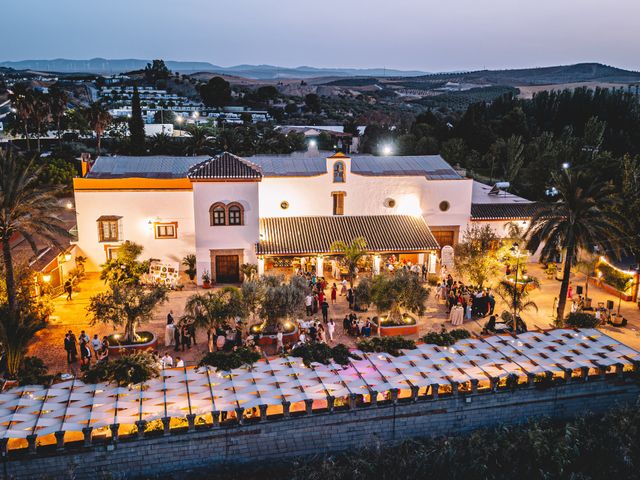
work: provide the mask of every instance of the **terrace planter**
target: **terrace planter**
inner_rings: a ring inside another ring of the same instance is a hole
[[[110,345],[109,346],[109,357],[132,353],[138,351],[151,351],[157,349],[158,340],[156,335],[151,332],[143,331],[138,334],[144,338],[141,342],[130,344],[118,343],[119,339],[112,335],[108,337]]]
[[[295,325],[293,331],[283,333],[283,345],[292,345],[296,343],[299,339],[299,329]],[[277,339],[275,334],[271,335],[267,335],[261,334],[256,343],[260,346],[276,345]]]
[[[398,325],[394,325],[384,326],[378,327],[378,317],[374,317],[372,320],[372,326],[373,324],[372,332],[378,332],[378,328],[380,328],[380,336],[398,336],[417,335],[419,332],[419,327],[417,322],[414,318],[414,324]]]
[[[599,282],[595,279],[589,278],[588,281],[591,285],[601,288],[610,294],[615,296],[616,298],[620,298],[625,301],[633,301],[633,296],[625,294],[625,293],[618,290],[614,287],[608,284],[603,282]]]

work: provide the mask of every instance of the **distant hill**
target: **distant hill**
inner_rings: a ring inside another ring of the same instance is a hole
[[[292,68],[267,65],[240,65],[229,67],[224,67],[205,62],[173,61],[164,61],[170,70],[182,73],[205,72],[211,72],[257,79],[298,78],[308,78],[326,76],[348,77],[352,76],[395,77],[409,77],[425,75],[424,71],[410,71],[392,70],[380,68],[363,69],[341,68],[319,68],[307,66],[303,66]],[[150,60],[134,59],[113,59],[96,58],[88,60],[77,60],[63,59],[10,61],[0,62],[0,66],[12,68],[18,70],[30,70],[46,72],[74,73],[114,74],[143,69]]]
[[[631,83],[640,82],[640,72],[626,70],[598,63],[581,63],[572,65],[505,70],[486,70],[467,72],[430,74],[422,76],[413,76],[409,79],[414,85],[419,82],[431,83],[445,81],[478,84],[504,85],[513,86],[562,84],[567,83],[592,82]]]

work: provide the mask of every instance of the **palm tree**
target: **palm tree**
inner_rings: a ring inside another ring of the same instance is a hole
[[[541,206],[533,216],[531,224],[526,233],[528,240],[527,248],[531,251],[535,251],[544,243],[541,252],[541,260],[546,261],[559,252],[565,250],[564,268],[557,311],[557,322],[563,322],[571,269],[579,249],[591,251],[595,247],[604,252],[619,252],[624,235],[623,230],[624,220],[616,212],[616,206],[619,201],[614,193],[612,183],[588,177],[584,172],[574,169],[564,168],[560,173],[556,172],[552,173],[552,183],[560,195],[557,201]]]
[[[46,327],[46,317],[42,315],[36,310],[28,307],[18,310],[12,310],[8,303],[0,307],[0,338],[6,358],[7,366],[7,373],[10,378],[15,378],[25,355],[28,346],[33,339],[36,333]]]
[[[10,150],[0,151],[0,241],[2,245],[8,304],[11,311],[17,311],[16,290],[16,284],[11,246],[11,239],[18,235],[24,237],[35,253],[37,249],[36,239],[40,237],[58,246],[60,239],[69,235],[59,217],[62,210],[55,196],[55,190],[50,187],[44,188],[39,185],[38,178],[43,166],[36,166],[33,157],[30,161],[16,156]]]
[[[43,123],[46,124],[50,114],[50,109],[48,100],[45,95],[39,92],[34,92],[33,101],[32,117],[35,121],[37,128],[37,151],[41,150],[41,132]]]
[[[49,89],[49,94],[48,98],[49,102],[49,109],[54,121],[56,125],[57,135],[59,143],[61,142],[61,122],[67,107],[68,97],[67,92],[55,85]]]
[[[33,112],[34,106],[34,94],[33,90],[24,84],[16,84],[13,88],[12,92],[9,95],[12,107],[15,108],[18,116],[23,122],[26,140],[27,150],[30,150],[30,146],[28,122]]]
[[[335,241],[331,246],[330,251],[341,254],[341,263],[347,268],[350,285],[353,289],[353,284],[359,264],[363,258],[367,255],[366,242],[363,237],[358,237],[353,240],[351,244],[347,244],[342,241]]]
[[[90,127],[96,133],[97,143],[97,156],[100,156],[101,150],[101,139],[107,127],[111,124],[112,118],[107,109],[103,105],[98,102],[93,102],[85,112],[86,117]]]
[[[508,280],[503,280],[495,287],[495,291],[498,295],[509,307],[512,313],[519,317],[523,311],[530,309],[538,310],[538,306],[534,301],[528,300],[529,293],[528,286],[531,285],[538,288],[539,284],[537,279],[529,277],[525,283],[524,281],[522,286],[516,285],[515,283]]]
[[[194,156],[202,153],[209,142],[209,131],[205,128],[195,124],[190,126],[186,129],[190,135],[187,149],[187,153]]]
[[[205,294],[195,294],[188,299],[185,308],[185,313],[181,318],[182,322],[193,322],[197,327],[206,329],[208,337],[208,346],[209,352],[213,352],[213,341],[215,337],[215,331],[220,328],[225,328],[228,324],[229,320],[236,317],[243,317],[246,311],[244,307],[240,290],[235,287],[224,287],[223,289],[213,292],[209,292]]]

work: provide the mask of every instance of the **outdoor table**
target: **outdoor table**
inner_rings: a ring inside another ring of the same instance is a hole
[[[464,311],[463,307],[459,306],[454,306],[451,311],[449,318],[452,324],[452,325],[456,326],[458,325],[462,325],[464,321]]]

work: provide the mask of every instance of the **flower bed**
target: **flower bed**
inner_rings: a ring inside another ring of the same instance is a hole
[[[633,296],[620,291],[613,286],[606,283],[602,281],[598,281],[597,278],[592,278],[590,277],[588,281],[592,285],[601,288],[610,294],[625,301],[633,301]]]
[[[137,332],[140,340],[134,343],[128,343],[123,339],[121,334],[113,334],[107,337],[109,342],[109,355],[116,355],[134,352],[135,351],[147,351],[156,349],[158,341],[156,335],[148,331]]]
[[[380,336],[387,336],[410,335],[418,334],[419,328],[416,319],[406,314],[404,314],[402,323],[391,322],[387,323],[385,321],[386,317],[382,317],[382,320],[380,328]],[[379,317],[373,317],[372,322],[373,326],[372,331],[378,333],[378,321]]]

